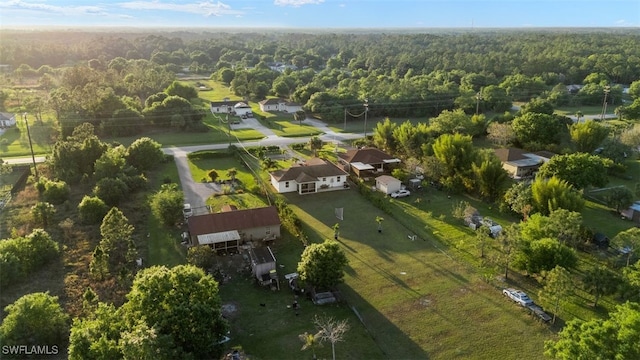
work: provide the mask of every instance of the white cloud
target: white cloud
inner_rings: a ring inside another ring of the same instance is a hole
[[[274,0],[274,4],[278,6],[286,6],[299,7],[304,5],[315,4],[320,4],[324,2],[324,0]]]
[[[19,11],[43,12],[64,15],[64,16],[85,15],[91,15],[106,16],[108,14],[104,8],[100,6],[72,6],[74,5],[62,6],[52,5],[41,2],[32,2],[17,0],[8,1],[0,2],[0,9]]]
[[[162,10],[198,14],[208,16],[239,15],[243,15],[241,11],[234,10],[228,5],[221,2],[204,1],[182,4],[170,3],[154,0],[152,1],[135,1],[119,3],[120,7],[132,10]]]

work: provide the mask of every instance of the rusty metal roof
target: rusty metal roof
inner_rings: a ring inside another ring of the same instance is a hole
[[[238,210],[202,215],[193,216],[188,219],[188,226],[191,236],[218,233],[228,231],[249,229],[268,226],[278,226],[281,224],[276,207],[272,206],[268,207]]]

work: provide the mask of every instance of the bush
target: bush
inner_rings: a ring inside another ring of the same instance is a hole
[[[0,327],[0,338],[3,345],[19,345],[26,346],[30,349],[34,346],[59,346],[64,343],[68,335],[69,328],[68,317],[64,312],[58,301],[58,297],[52,296],[47,293],[31,293],[23,296],[7,307],[7,315]]]
[[[138,139],[131,144],[127,150],[127,154],[126,158],[128,163],[141,171],[151,170],[159,165],[164,159],[164,155],[161,149],[161,145],[155,141],[147,137],[143,137]]]
[[[187,257],[187,261],[189,264],[197,266],[206,271],[210,270],[216,263],[214,250],[208,246],[195,246],[188,249]]]
[[[109,206],[117,206],[121,200],[123,200],[129,194],[129,189],[125,182],[121,179],[117,178],[116,179],[110,178],[104,178],[99,180],[94,189],[94,194],[101,199]]]
[[[164,184],[158,192],[152,196],[151,203],[151,207],[153,212],[161,221],[165,226],[172,226],[182,220],[183,216],[182,212],[184,203],[184,195],[182,191],[178,189],[177,184],[174,183],[170,184]]]
[[[55,181],[45,180],[44,187],[44,191],[42,192],[43,198],[46,202],[56,205],[64,203],[69,197],[70,193],[70,189],[66,182],[62,181]]]
[[[134,192],[147,189],[148,185],[148,180],[144,174],[138,174],[140,175],[127,176],[123,176],[122,179],[127,186],[130,192]]]
[[[108,211],[109,209],[103,200],[98,197],[92,197],[85,195],[82,200],[78,206],[78,209],[81,221],[85,224],[96,224],[100,223]]]
[[[41,229],[36,229],[32,233],[25,237],[4,240],[0,241],[0,275],[0,286],[5,286],[8,284],[13,283],[35,270],[59,254],[59,246],[56,242],[52,240],[48,233]]]

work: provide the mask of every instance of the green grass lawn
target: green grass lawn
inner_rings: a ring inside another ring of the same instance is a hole
[[[0,137],[0,158],[5,157],[10,157],[27,156],[31,155],[29,140],[26,127],[23,121],[19,121],[17,126],[6,130]],[[40,124],[33,123],[30,119],[30,130],[33,149],[34,154],[45,154],[51,152],[51,137],[54,131],[51,121]]]
[[[231,279],[229,283],[220,285],[220,293],[223,303],[235,306],[236,312],[230,316],[231,330],[229,347],[241,346],[251,359],[312,359],[311,350],[301,351],[302,343],[297,336],[305,332],[316,333],[313,321],[316,316],[348,320],[350,327],[343,341],[336,344],[336,357],[340,359],[376,359],[397,358],[391,354],[384,354],[349,307],[336,305],[317,306],[304,297],[297,298],[301,308],[297,317],[293,309],[288,308],[296,298],[284,280],[283,275],[295,271],[303,247],[299,241],[286,236],[278,240],[272,248],[277,259],[281,290],[274,291],[258,286],[251,275],[246,272],[239,273],[235,271],[231,272]],[[327,343],[315,351],[319,359],[331,359],[331,345]],[[226,263],[228,259],[222,259],[221,264]]]
[[[266,124],[276,135],[284,137],[295,137],[312,136],[321,134],[321,131],[315,127],[303,124],[302,125],[292,119],[287,118],[283,119],[280,117],[278,118],[270,118],[263,122],[263,124]]]
[[[160,265],[173,266],[186,263],[186,248],[180,244],[181,239],[180,235],[182,231],[179,227],[168,228],[161,224],[160,220],[151,212],[148,217],[146,228],[148,229],[147,240],[147,262],[149,266]],[[161,166],[158,171],[158,175],[154,177],[154,181],[151,185],[151,189],[159,189],[161,185],[166,179],[179,184],[179,178],[176,166],[173,160],[171,160]]]
[[[584,115],[597,115],[602,113],[602,106],[598,105],[599,106],[592,106],[583,105],[579,106],[566,106],[560,107],[555,109],[555,113],[561,115],[569,115],[574,116],[579,110]],[[614,108],[608,109],[608,113],[613,113]]]
[[[442,359],[459,358],[492,359],[501,358],[538,359],[542,357],[543,341],[552,337],[549,328],[540,324],[518,307],[503,299],[499,289],[482,280],[472,268],[448,254],[447,245],[469,236],[467,228],[449,223],[446,218],[453,200],[443,196],[430,202],[424,200],[419,203],[432,208],[431,216],[420,213],[406,213],[410,229],[374,207],[354,190],[301,196],[287,196],[297,214],[307,225],[309,241],[318,241],[333,236],[332,225],[339,221],[334,216],[334,207],[344,207],[345,220],[340,222],[340,241],[350,261],[342,291],[346,295],[349,305],[355,307],[386,356],[393,358],[419,358]],[[407,203],[415,202],[416,196],[393,202],[401,204],[395,211],[405,212]],[[383,234],[378,234],[375,216],[383,216]],[[411,241],[407,236],[418,234],[417,240]],[[444,244],[435,239],[448,240]]]

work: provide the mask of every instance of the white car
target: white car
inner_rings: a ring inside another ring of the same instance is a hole
[[[189,203],[185,203],[183,207],[183,215],[185,219],[186,219],[192,216],[193,215],[193,211],[191,206]]]
[[[410,195],[410,191],[406,190],[399,190],[397,191],[392,193],[389,195],[393,198],[398,198],[405,197]]]
[[[515,302],[519,304],[524,307],[528,306],[533,305],[533,302],[526,293],[520,290],[513,289],[511,288],[506,288],[508,289],[503,289],[503,294],[508,297]]]

